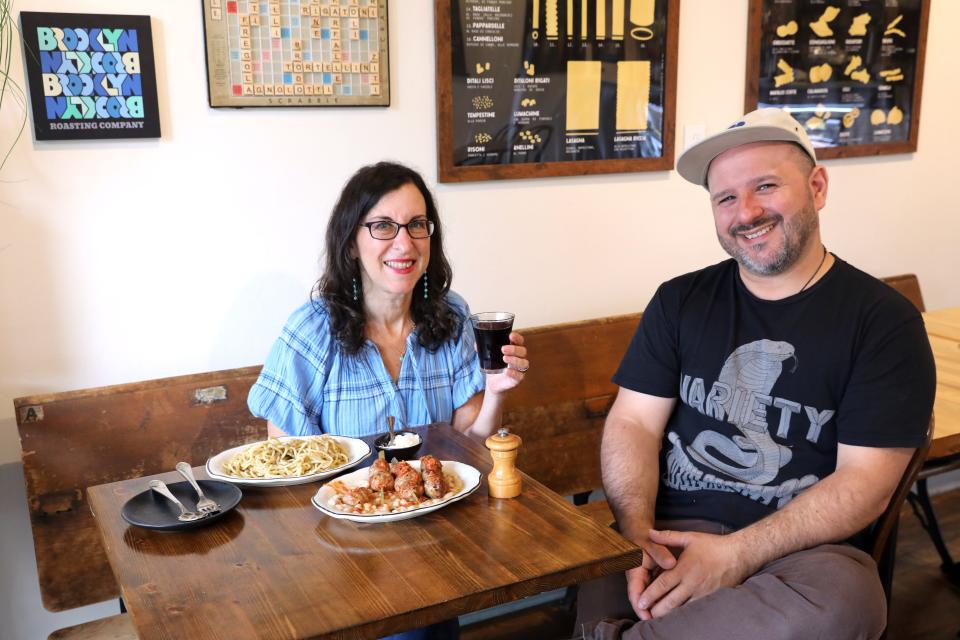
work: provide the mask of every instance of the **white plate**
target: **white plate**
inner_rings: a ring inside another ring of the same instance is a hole
[[[312,498],[313,505],[329,517],[367,523],[390,522],[412,518],[427,514],[468,496],[479,487],[482,475],[477,469],[467,464],[454,461],[441,461],[445,472],[450,472],[458,476],[463,485],[457,493],[439,502],[423,507],[419,507],[398,513],[378,514],[365,514],[345,513],[334,510],[328,505],[335,496],[335,491],[327,485],[322,486]],[[343,476],[336,480],[350,487],[367,486],[369,472],[365,467]],[[420,464],[419,460],[408,461],[412,467],[419,470]]]
[[[206,465],[206,470],[212,479],[227,481],[240,486],[257,487],[287,486],[310,483],[332,476],[358,464],[370,455],[371,451],[370,446],[362,440],[343,436],[329,436],[338,442],[347,452],[348,460],[346,464],[336,468],[303,476],[284,478],[270,478],[262,479],[242,478],[230,475],[224,470],[224,466],[232,457],[243,449],[256,443],[248,444],[226,450],[208,459]],[[308,439],[315,436],[283,436],[279,440],[300,439]]]

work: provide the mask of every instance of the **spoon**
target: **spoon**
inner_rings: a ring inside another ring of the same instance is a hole
[[[392,416],[387,416],[387,421],[388,429],[390,436],[385,446],[388,448],[393,446],[394,441],[395,437],[394,428],[394,424],[395,418]]]

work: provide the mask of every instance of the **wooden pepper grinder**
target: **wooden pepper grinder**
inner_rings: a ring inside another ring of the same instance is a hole
[[[510,433],[508,428],[499,428],[497,433],[487,438],[485,442],[486,447],[491,451],[494,467],[488,476],[489,496],[496,498],[513,498],[519,495],[521,491],[521,476],[515,465],[518,450],[522,442],[521,437]]]

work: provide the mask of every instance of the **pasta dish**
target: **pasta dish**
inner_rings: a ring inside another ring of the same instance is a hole
[[[330,470],[347,464],[348,456],[344,447],[328,434],[314,437],[281,439],[273,438],[247,446],[225,463],[224,470],[228,475],[240,478],[256,479],[300,477]]]

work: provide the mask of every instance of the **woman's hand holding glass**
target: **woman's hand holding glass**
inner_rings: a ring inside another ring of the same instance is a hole
[[[503,393],[515,387],[523,380],[524,376],[530,365],[523,337],[519,332],[511,332],[509,338],[511,343],[502,347],[503,358],[508,368],[498,373],[486,373],[486,392],[496,394]]]

